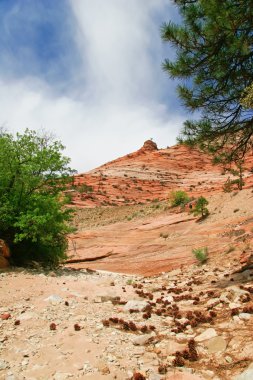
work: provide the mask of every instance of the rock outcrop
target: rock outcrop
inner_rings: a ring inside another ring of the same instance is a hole
[[[147,140],[146,142],[145,140],[143,147],[138,151],[141,152],[156,151],[158,150],[157,144],[153,141],[151,140]]]
[[[191,264],[196,260],[192,252],[194,248],[208,247],[210,255],[219,254],[224,258],[224,252],[230,252],[235,254],[235,258],[240,266],[238,270],[244,271],[253,267],[252,253],[253,233],[253,220],[252,215],[253,201],[251,189],[247,189],[236,193],[220,193],[208,196],[210,216],[201,222],[191,213],[169,208],[165,202],[154,202],[151,206],[119,207],[91,210],[80,209],[76,211],[75,221],[79,231],[69,236],[69,254],[71,266],[75,268],[84,268],[88,266],[93,269],[98,269],[131,274],[154,275],[179,267],[183,264]],[[120,212],[123,207],[126,217],[120,219]],[[107,217],[106,211],[111,211],[111,218]],[[89,216],[90,224],[86,221]],[[225,260],[229,258],[228,253]]]
[[[8,260],[10,257],[10,252],[9,248],[5,242],[4,240],[0,239],[0,268],[5,268],[9,266],[9,262]]]
[[[103,165],[87,173],[79,174],[75,176],[74,183],[74,189],[71,190],[72,203],[78,207],[88,207],[122,205],[126,205],[142,203],[147,203],[156,199],[160,200],[167,199],[171,190],[182,189],[188,192],[193,196],[213,193],[221,190],[227,180],[227,176],[221,166],[212,164],[212,157],[198,150],[182,145],[178,145],[164,149],[158,149],[156,144],[151,140],[147,140],[141,149]],[[252,172],[253,162],[253,157],[248,157],[245,165],[246,169],[244,175],[244,179],[247,187],[253,186],[253,174]]]

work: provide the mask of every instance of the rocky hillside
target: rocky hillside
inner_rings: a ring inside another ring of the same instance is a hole
[[[77,206],[73,223],[78,230],[69,237],[68,261],[61,269],[45,273],[35,262],[36,269],[11,268],[1,269],[0,277],[0,380],[63,380],[70,379],[107,380],[253,380],[253,228],[252,157],[247,158],[245,174],[246,186],[242,191],[234,190],[225,194],[221,189],[226,179],[220,167],[212,165],[210,157],[180,145],[159,151],[153,141],[147,141],[140,150],[75,178],[74,189],[69,191],[73,198],[72,203]],[[167,199],[170,190],[180,188],[194,195],[206,195],[210,215],[202,220],[179,208],[170,208]],[[9,253],[0,243],[2,258],[7,261]],[[195,254],[200,251],[203,259],[202,264]]]
[[[117,159],[87,173],[77,175],[74,180],[74,187],[68,192],[72,200],[73,204],[79,207],[92,207],[102,205],[126,205],[142,203],[146,203],[156,199],[159,200],[167,199],[169,192],[173,189],[183,189],[190,192],[193,195],[212,193],[221,189],[227,179],[227,175],[224,175],[223,168],[212,164],[212,157],[203,153],[198,150],[181,145],[177,145],[166,149],[158,149],[156,144],[153,141],[149,140],[144,143],[142,148],[135,152],[123,157]],[[251,171],[253,164],[253,158],[248,156],[244,173],[248,187],[253,184],[253,175]]]

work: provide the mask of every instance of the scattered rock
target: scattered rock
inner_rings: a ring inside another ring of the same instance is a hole
[[[147,301],[129,300],[124,307],[124,311],[126,311],[126,312],[131,310],[140,311],[145,311],[146,308],[149,307],[149,303]]]
[[[219,304],[220,302],[220,298],[215,298],[208,300],[208,301],[206,305],[208,306],[212,306],[213,307]]]
[[[47,301],[53,304],[58,304],[64,301],[60,296],[56,295],[50,295],[49,297],[44,300],[45,301]]]
[[[240,308],[241,306],[241,304],[240,303],[236,303],[232,302],[233,303],[229,303],[229,305],[228,305],[231,310],[234,309]]]
[[[101,360],[101,361],[98,362],[97,367],[99,371],[102,375],[105,375],[110,374],[110,370],[106,362],[105,362]]]
[[[165,297],[164,300],[172,303],[173,301],[174,303],[174,297],[171,295],[169,295]]]
[[[133,339],[133,344],[137,346],[143,346],[150,342],[151,339],[152,341],[153,335],[151,334],[148,334],[144,335],[138,336]]]
[[[215,330],[216,329],[210,328],[209,328],[195,338],[196,343],[197,342],[200,342],[211,339],[212,338],[217,336],[217,334]]]
[[[5,313],[1,315],[0,314],[0,318],[3,320],[7,320],[11,318],[11,314],[9,313]]]
[[[242,320],[250,320],[251,316],[251,314],[247,313],[241,313],[237,316]]]
[[[18,318],[21,321],[33,319],[38,319],[38,314],[37,314],[34,312],[26,312],[21,314],[20,314]]]
[[[248,369],[246,370],[239,375],[234,377],[234,380],[252,380],[253,378],[253,369]]]
[[[226,347],[227,347],[227,343],[226,342],[221,336],[217,336],[210,339],[207,344],[208,351],[210,354],[219,352],[224,351],[225,351]]]

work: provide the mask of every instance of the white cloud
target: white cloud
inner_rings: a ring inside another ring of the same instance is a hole
[[[78,92],[79,96],[61,95],[53,90],[53,83],[46,84],[36,78],[0,82],[0,95],[1,121],[6,123],[11,130],[22,130],[27,127],[33,129],[44,128],[56,134],[67,147],[66,153],[72,158],[73,167],[82,172],[139,148],[145,140],[152,137],[161,147],[173,144],[184,117],[169,104],[163,104],[169,80],[161,71],[161,62],[163,58],[162,45],[160,40],[158,19],[164,17],[164,12],[170,9],[164,0],[70,0],[75,17],[76,42],[83,59],[83,66],[77,67],[76,78],[85,78],[68,94]],[[171,91],[175,91],[172,84]],[[170,18],[167,12],[166,19]]]

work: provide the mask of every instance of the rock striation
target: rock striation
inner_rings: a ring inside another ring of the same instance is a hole
[[[142,203],[147,203],[156,199],[161,200],[168,199],[168,195],[171,190],[182,189],[188,192],[192,195],[207,194],[213,193],[221,190],[229,176],[224,173],[223,167],[212,164],[212,157],[196,149],[181,145],[176,145],[172,147],[164,149],[158,149],[156,143],[148,139],[140,149],[123,157],[114,160],[86,173],[76,175],[74,179],[74,186],[69,192],[73,204],[78,207],[92,207],[101,206],[128,205]],[[252,174],[253,161],[252,157],[247,157],[245,174],[246,187],[252,186],[253,182],[253,172]]]

